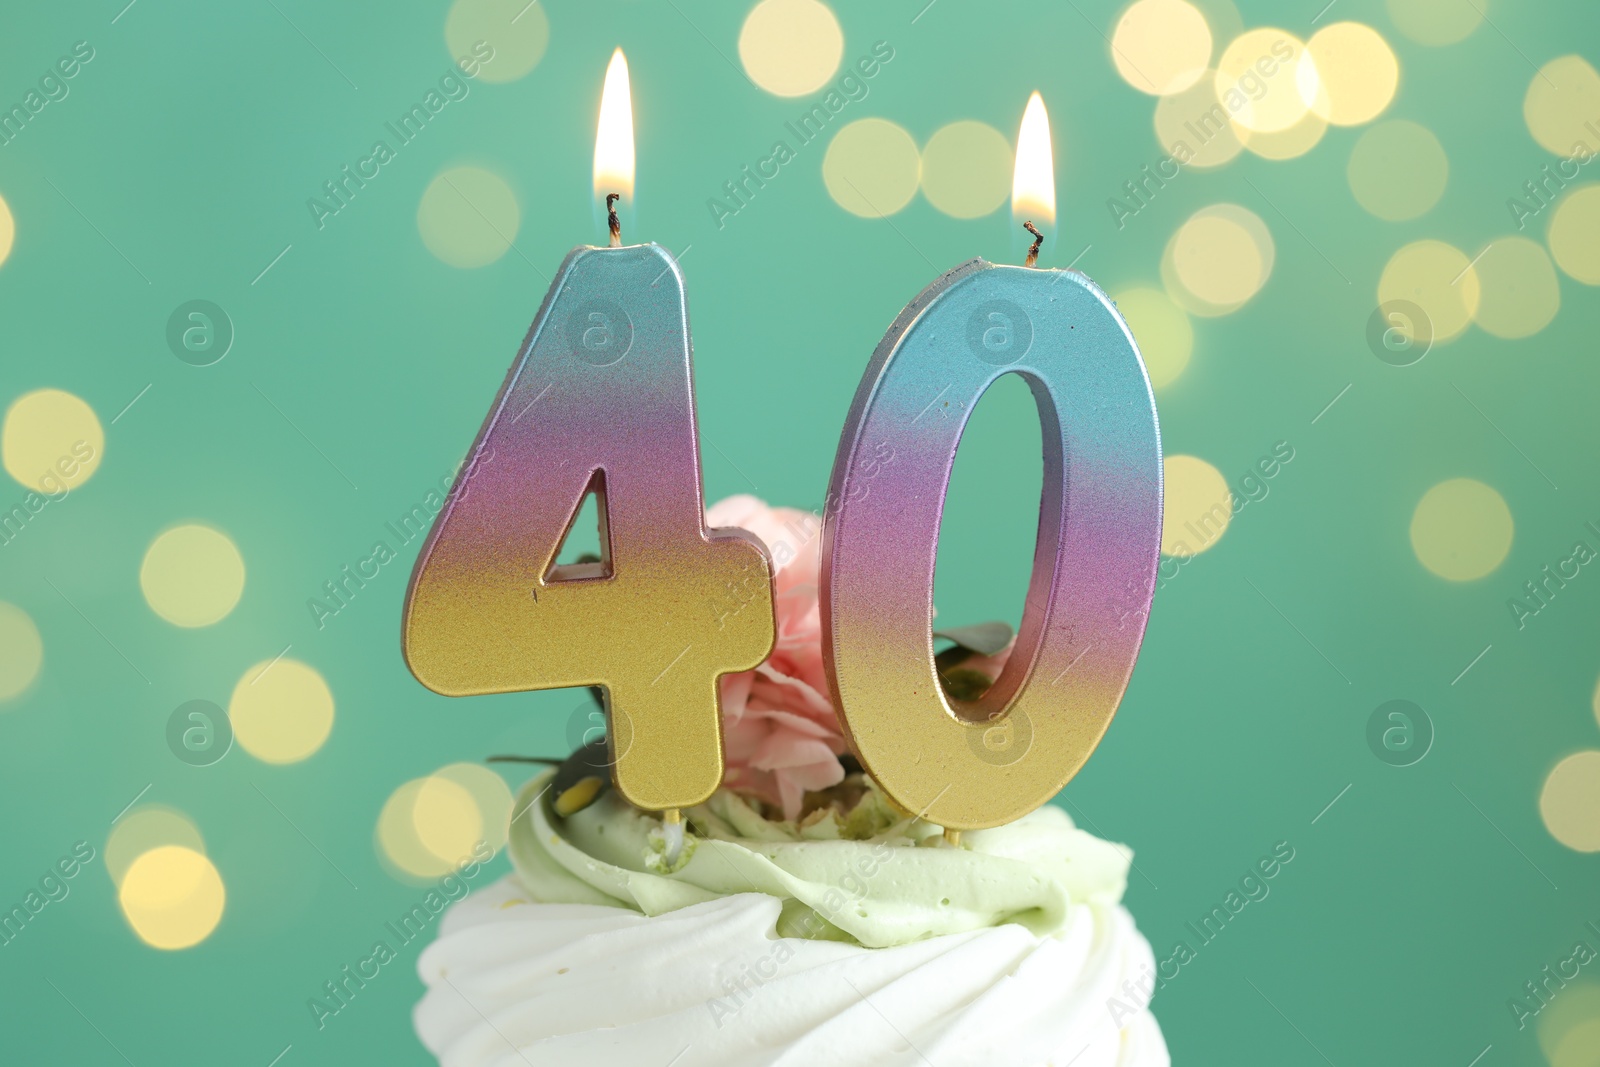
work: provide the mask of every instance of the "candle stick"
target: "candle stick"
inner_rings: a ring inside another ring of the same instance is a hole
[[[692,385],[691,349],[682,276],[672,255],[655,243],[623,247],[615,204],[632,190],[633,153],[625,60],[618,50],[608,71],[596,153],[595,196],[605,193],[611,248],[579,247],[564,260],[474,445],[466,475],[455,485],[417,560],[404,611],[402,645],[409,667],[424,685],[450,696],[581,686],[604,687],[613,780],[624,797],[640,808],[664,811],[669,862],[683,838],[677,810],[706,800],[723,776],[719,675],[755,668],[773,647],[775,629],[770,563],[759,540],[744,531],[706,529]],[[585,499],[592,494],[599,508],[600,562],[561,565],[558,557]],[[738,611],[725,611],[730,587],[740,589]]]
[[[1023,225],[1035,239],[1023,268],[973,260],[946,273],[915,298],[892,324],[864,373],[840,442],[825,513],[821,594],[824,654],[830,683],[851,745],[867,770],[899,805],[952,832],[1004,824],[1047,802],[1090,758],[1122,698],[1142,641],[1159,555],[1162,473],[1154,399],[1133,337],[1109,298],[1081,272],[1036,269],[1044,234],[1029,220]],[[1043,491],[1033,569],[1017,641],[1001,677],[977,701],[952,701],[942,692],[933,655],[931,599],[942,509],[957,446],[974,404],[1000,376],[1015,372],[1028,382],[1041,416],[1044,456]],[[1014,202],[1016,212],[1054,217],[1054,196],[1047,116],[1035,93],[1019,134]],[[893,456],[893,478],[877,476],[885,455]]]

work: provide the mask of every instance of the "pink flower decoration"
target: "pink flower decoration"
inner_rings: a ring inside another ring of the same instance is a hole
[[[738,495],[723,500],[709,508],[706,518],[709,527],[740,527],[757,535],[767,547],[775,569],[776,644],[768,659],[753,671],[723,676],[721,684],[726,765],[724,784],[733,791],[762,798],[780,809],[787,820],[799,817],[805,793],[837,785],[845,775],[839,756],[848,749],[831,699],[823,663],[819,600],[821,521],[816,515],[799,509],[771,507],[751,495]],[[1012,650],[1009,645],[995,656],[972,656],[960,665],[997,678]],[[731,590],[723,609],[731,614],[745,608],[740,591]]]
[[[708,527],[741,527],[757,535],[766,544],[775,568],[776,645],[766,661],[753,671],[723,676],[721,683],[726,761],[725,786],[738,792],[756,796],[780,808],[786,819],[798,818],[805,793],[838,784],[845,775],[838,757],[847,750],[837,715],[829,697],[822,656],[818,584],[820,568],[821,519],[800,509],[773,508],[751,495],[738,495],[714,504],[707,512]],[[729,611],[743,610],[743,602],[734,594],[725,605]]]

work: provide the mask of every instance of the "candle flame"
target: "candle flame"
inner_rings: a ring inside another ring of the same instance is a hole
[[[1012,195],[1013,215],[1016,220],[1030,220],[1039,225],[1048,226],[1055,221],[1056,209],[1053,159],[1048,116],[1040,94],[1036,90],[1029,98],[1020,126],[1017,142]]]
[[[610,60],[604,82],[594,153],[594,193],[597,200],[602,200],[609,193],[616,193],[631,200],[634,185],[635,153],[629,74],[625,56],[619,47]]]

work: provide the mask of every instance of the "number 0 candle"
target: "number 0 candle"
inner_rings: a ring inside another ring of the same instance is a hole
[[[1048,801],[1091,756],[1122,698],[1142,641],[1159,554],[1163,474],[1152,393],[1132,335],[1106,295],[1081,272],[1031,269],[1042,237],[1029,253],[1029,267],[997,266],[977,259],[948,272],[916,297],[894,321],[867,368],[839,446],[825,517],[821,598],[824,654],[850,742],[867,770],[901,806],[951,830],[974,829],[1010,822]],[[945,696],[934,665],[931,603],[939,527],[954,455],[973,407],[989,386],[1005,373],[1021,374],[1033,393],[1043,426],[1044,476],[1036,549],[1022,623],[1007,667],[979,701],[957,704]],[[1017,149],[1019,210],[1054,213],[1048,123],[1036,93],[1026,113]]]
[[[691,379],[691,351],[682,277],[671,254],[653,243],[628,247],[578,247],[564,261],[471,451],[465,475],[457,482],[417,561],[404,612],[402,647],[411,670],[427,687],[451,696],[591,685],[605,687],[615,785],[638,808],[673,811],[706,800],[723,776],[718,676],[759,665],[775,641],[770,564],[759,540],[741,530],[706,530]],[[631,195],[633,151],[626,64],[618,50],[607,73],[596,155],[596,196]],[[557,557],[587,494],[595,493],[601,518],[601,562],[560,566]],[[731,585],[742,590],[739,612],[718,611]],[[613,214],[612,245],[620,244]]]

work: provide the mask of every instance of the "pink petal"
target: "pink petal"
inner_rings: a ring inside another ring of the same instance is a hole
[[[722,711],[725,723],[730,720],[736,723],[742,718],[749,699],[754,679],[754,672],[741,672],[736,674],[722,676],[721,685]]]
[[[819,740],[778,733],[770,736],[751,761],[750,765],[758,769],[780,772],[820,763],[831,763],[839,767],[839,762],[829,747]]]
[[[842,734],[837,730],[790,712],[773,709],[752,709],[748,719],[761,721],[769,725],[769,729],[791,733],[809,739],[823,741],[829,743],[842,742]]]
[[[799,678],[784,674],[765,663],[756,668],[758,679],[752,684],[751,699],[759,698],[769,703],[782,703],[792,710],[810,714],[821,721],[837,723],[837,715],[830,701],[813,686]]]

